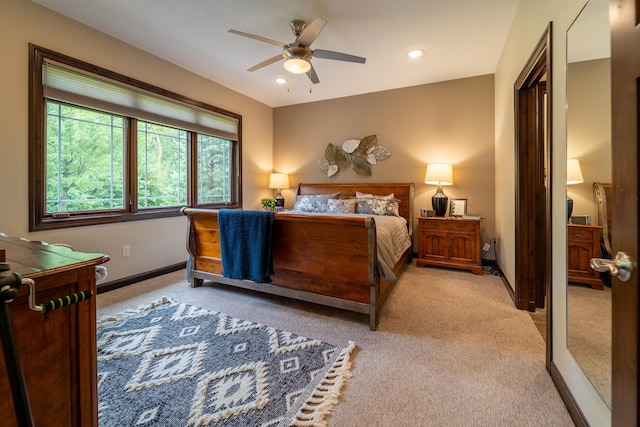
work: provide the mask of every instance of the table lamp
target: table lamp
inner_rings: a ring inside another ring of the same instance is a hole
[[[580,164],[578,159],[567,159],[567,186],[584,182],[583,176]],[[573,208],[573,201],[567,193],[567,208],[568,220],[570,220],[572,214]]]
[[[284,208],[285,199],[281,194],[281,189],[289,188],[289,179],[288,174],[280,173],[271,173],[269,181],[269,188],[278,190],[275,196],[276,204],[275,211],[282,211]]]
[[[427,165],[425,177],[425,184],[437,185],[437,191],[432,197],[432,205],[437,217],[438,216],[444,216],[447,208],[448,198],[444,193],[441,186],[453,184],[452,173],[452,165],[443,163],[431,163]]]

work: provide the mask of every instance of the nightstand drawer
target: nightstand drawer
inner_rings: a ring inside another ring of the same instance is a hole
[[[476,228],[475,222],[471,222],[462,220],[457,220],[441,220],[421,221],[423,231],[424,230],[445,230],[449,232],[463,232],[474,233]]]
[[[599,233],[599,230],[595,230],[590,228],[578,228],[574,226],[570,226],[568,230],[568,236],[569,240],[578,240],[593,241],[595,234]]]

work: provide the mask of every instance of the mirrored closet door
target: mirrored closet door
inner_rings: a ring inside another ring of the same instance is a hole
[[[567,347],[577,363],[609,408],[611,404],[611,280],[608,275],[594,272],[588,264],[592,257],[610,257],[611,209],[610,197],[612,177],[611,142],[611,80],[609,0],[590,0],[567,32],[567,180],[568,210],[574,204],[568,226],[568,249],[567,253],[568,273],[567,298]]]

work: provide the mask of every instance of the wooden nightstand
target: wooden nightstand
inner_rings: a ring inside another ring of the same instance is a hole
[[[568,249],[567,253],[568,277],[568,282],[588,284],[595,289],[603,290],[603,284],[597,271],[591,269],[590,264],[591,258],[600,257],[600,231],[603,226],[589,225],[568,224]]]
[[[480,220],[471,220],[448,217],[418,217],[419,225],[419,250],[416,265],[421,268],[427,265],[471,270],[474,274],[482,275],[481,244]]]

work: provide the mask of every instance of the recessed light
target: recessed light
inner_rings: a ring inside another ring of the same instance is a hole
[[[419,49],[415,50],[413,50],[408,53],[407,56],[411,58],[416,58],[421,57],[424,53],[424,51]]]
[[[276,83],[281,84],[281,85],[286,83],[287,81],[286,79],[282,78],[276,78]]]

